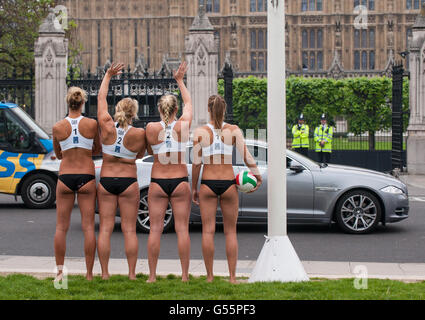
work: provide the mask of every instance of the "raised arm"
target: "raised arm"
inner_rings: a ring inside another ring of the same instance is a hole
[[[245,140],[243,136],[242,132],[239,128],[234,131],[234,135],[236,139],[236,147],[240,155],[242,155],[244,159],[244,161],[246,165],[257,179],[257,185],[250,193],[255,191],[259,188],[262,183],[262,177],[255,160],[250,153],[246,145]]]
[[[111,67],[106,72],[99,90],[98,97],[98,106],[97,115],[100,126],[106,125],[109,122],[113,123],[113,120],[108,111],[107,99],[109,88],[109,83],[113,76],[121,74],[121,70],[124,68],[124,64],[119,64],[113,63]]]
[[[183,113],[179,120],[185,121],[189,122],[189,127],[191,124],[193,115],[192,104],[192,100],[189,92],[184,82],[184,76],[187,71],[188,67],[187,63],[188,62],[184,61],[180,64],[178,71],[174,72],[174,77],[179,87],[180,91],[182,95],[184,105],[183,112]]]

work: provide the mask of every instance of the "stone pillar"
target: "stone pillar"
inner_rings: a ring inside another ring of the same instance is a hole
[[[425,174],[425,6],[423,3],[421,13],[418,17],[413,27],[413,36],[409,48],[410,52],[409,56],[410,70],[410,116],[408,129],[407,150],[407,169],[409,174]]]
[[[185,52],[189,67],[187,75],[187,86],[192,98],[193,106],[193,115],[192,130],[207,123],[209,119],[207,106],[209,97],[217,93],[218,59],[218,42],[214,35],[214,29],[205,13],[204,7],[200,6],[199,12],[192,25],[189,30],[189,34],[185,40]]]
[[[66,81],[67,73],[68,41],[65,37],[65,33],[61,26],[58,30],[55,25],[56,16],[51,8],[48,16],[41,25],[39,29],[39,37],[35,43],[35,120],[51,135],[53,125],[58,121],[65,116],[67,112],[67,108],[65,100],[67,89]]]

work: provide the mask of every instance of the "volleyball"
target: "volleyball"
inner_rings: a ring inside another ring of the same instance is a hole
[[[236,184],[238,188],[241,192],[247,193],[253,190],[257,185],[257,179],[250,171],[246,170],[244,171],[239,173],[236,177]]]

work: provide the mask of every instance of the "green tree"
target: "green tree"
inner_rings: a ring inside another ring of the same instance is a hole
[[[391,108],[392,92],[392,81],[388,78],[384,77],[382,78],[361,78],[344,80],[345,85],[343,89],[345,93],[344,105],[341,111],[348,122],[350,132],[356,134],[369,133],[369,150],[375,150],[375,132],[391,128],[391,118],[392,112]]]
[[[38,30],[39,26],[48,13],[49,7],[54,5],[54,0],[48,0],[28,1],[26,0],[0,0],[0,66],[2,70],[7,72],[15,69],[19,72],[26,71],[34,66],[34,44],[38,34]]]

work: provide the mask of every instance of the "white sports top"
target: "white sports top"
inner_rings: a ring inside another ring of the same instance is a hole
[[[165,141],[162,142],[158,144],[154,145],[151,146],[154,154],[161,154],[169,152],[183,152],[186,150],[187,142],[180,142],[174,139],[172,132],[177,121],[175,121],[170,124],[166,127],[164,122],[162,121],[160,122],[165,131]]]
[[[130,159],[136,159],[137,153],[131,151],[126,148],[125,147],[123,143],[125,135],[126,135],[132,126],[128,126],[127,130],[123,130],[125,129],[119,127],[119,123],[115,122],[115,126],[117,137],[117,138],[114,144],[110,145],[106,145],[102,144],[103,153],[117,157],[121,158]]]
[[[74,148],[81,148],[85,149],[92,150],[93,144],[93,139],[88,139],[81,135],[78,129],[80,121],[85,117],[81,116],[77,118],[72,118],[68,117],[64,118],[70,123],[72,129],[71,132],[70,136],[66,139],[62,141],[59,142],[62,151],[65,151]]]
[[[216,155],[232,155],[233,151],[233,145],[229,145],[222,142],[220,135],[216,132],[216,130],[213,125],[212,125],[208,123],[207,126],[212,130],[214,137],[213,142],[210,146],[206,147],[203,147],[202,150],[203,157],[206,157]],[[222,129],[225,124],[223,122]]]

